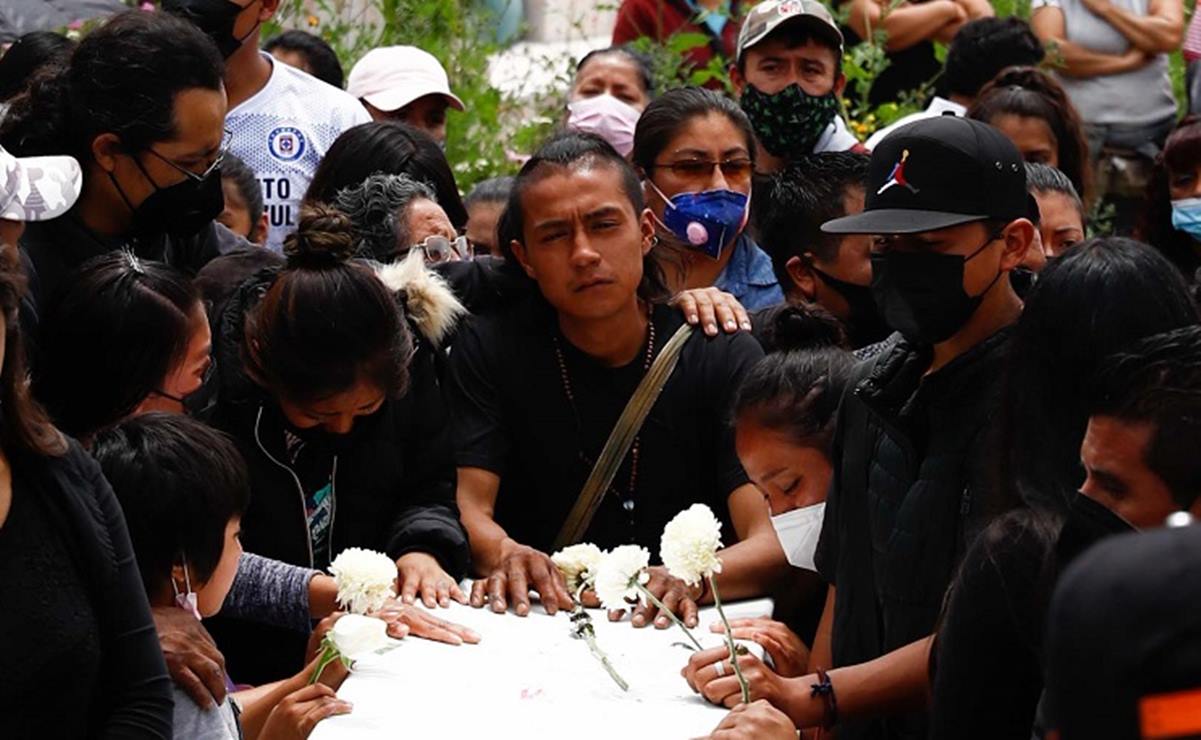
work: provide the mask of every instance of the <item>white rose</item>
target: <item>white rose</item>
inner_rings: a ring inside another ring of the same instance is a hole
[[[640,594],[637,584],[644,583],[650,577],[646,572],[650,556],[648,551],[644,548],[632,545],[618,547],[602,556],[596,568],[593,586],[598,598],[606,609],[624,609],[630,607],[630,600],[636,601]]]
[[[670,574],[691,586],[715,573],[721,573],[721,562],[715,552],[721,547],[721,525],[710,508],[702,504],[695,504],[678,514],[666,525],[661,540],[661,559]]]
[[[330,564],[329,571],[334,576],[337,589],[337,600],[342,607],[355,614],[364,614],[379,609],[387,599],[395,596],[396,564],[385,554],[360,548],[348,548],[340,553]]]
[[[568,591],[574,594],[581,586],[590,582],[595,575],[597,566],[603,554],[599,547],[590,543],[583,543],[567,547],[555,553],[551,557],[552,561],[565,578]]]
[[[329,633],[329,637],[342,656],[351,661],[393,645],[395,641],[387,636],[387,623],[380,619],[354,614],[346,614],[335,622]]]

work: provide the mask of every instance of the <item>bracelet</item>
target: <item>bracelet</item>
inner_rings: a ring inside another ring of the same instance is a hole
[[[837,724],[838,718],[837,701],[834,688],[827,672],[821,668],[817,668],[816,672],[819,682],[811,685],[811,698],[821,697],[824,704],[825,712],[822,724],[823,729],[830,729]]]

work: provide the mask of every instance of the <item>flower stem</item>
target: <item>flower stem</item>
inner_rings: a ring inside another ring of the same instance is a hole
[[[339,657],[336,647],[330,643],[326,642],[323,650],[318,660],[317,665],[307,684],[312,685],[318,682],[322,673],[327,666]]]
[[[745,705],[750,703],[750,694],[749,685],[742,673],[738,660],[737,648],[732,633],[731,627],[722,606],[715,578],[712,573],[708,578],[716,609],[722,621],[730,654],[730,659],[740,686],[742,701]]]
[[[608,657],[599,647],[596,642],[594,633],[590,629],[584,632],[584,637],[592,653],[601,663],[615,683],[624,691],[628,692],[629,688],[627,683],[616,671],[610,662]]]
[[[698,652],[704,649],[688,627],[669,609],[656,597],[647,589],[641,583],[637,583],[635,578],[635,585],[648,600],[661,611],[667,614],[672,621],[686,634],[695,647]]]

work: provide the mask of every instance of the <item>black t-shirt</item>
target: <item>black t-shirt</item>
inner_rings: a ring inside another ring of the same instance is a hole
[[[553,311],[539,297],[497,317],[475,317],[463,328],[451,353],[451,399],[458,466],[483,468],[501,476],[495,519],[516,541],[544,550],[549,550],[615,423],[645,373],[645,350],[625,367],[607,368],[573,347],[559,332]],[[694,503],[707,503],[725,523],[724,543],[733,544],[726,498],[749,481],[734,452],[732,431],[727,421],[730,398],[740,378],[763,354],[748,333],[708,339],[698,332],[685,344],[679,363],[641,429],[636,479],[631,490],[632,452],[626,456],[584,539],[603,547],[637,543],[657,553],[663,527],[676,513]],[[655,357],[683,322],[678,311],[658,305],[653,312]],[[562,354],[575,404],[568,400],[555,350],[556,340]]]
[[[888,65],[873,82],[868,98],[869,103],[874,106],[900,101],[902,95],[918,90],[927,83],[935,80],[941,74],[942,66],[935,54],[934,43],[928,39],[902,50],[887,52]],[[845,40],[845,48],[850,48],[862,42],[861,38],[848,26],[841,27]]]

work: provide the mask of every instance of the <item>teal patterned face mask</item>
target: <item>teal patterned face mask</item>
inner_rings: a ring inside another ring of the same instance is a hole
[[[833,92],[820,96],[812,96],[803,91],[799,85],[793,84],[774,94],[769,95],[748,84],[743,91],[740,102],[761,144],[774,156],[789,159],[811,154],[820,137],[839,112],[840,104]]]

